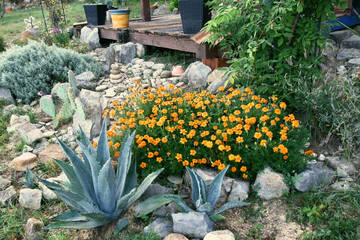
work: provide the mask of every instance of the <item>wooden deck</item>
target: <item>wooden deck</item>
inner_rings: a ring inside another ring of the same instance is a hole
[[[140,43],[144,45],[153,46],[194,53],[197,58],[205,59],[210,58],[215,58],[220,56],[218,49],[211,49],[205,44],[198,44],[190,38],[194,35],[184,34],[182,29],[181,18],[179,14],[170,14],[172,15],[153,16],[150,21],[144,21],[141,19],[136,19],[130,20],[129,27],[120,29],[113,29],[111,24],[98,26],[89,26],[92,27],[98,27],[100,38],[112,40],[120,42],[124,42],[124,39],[136,43]]]

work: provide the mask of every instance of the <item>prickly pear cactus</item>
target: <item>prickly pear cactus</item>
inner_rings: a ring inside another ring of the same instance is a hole
[[[71,106],[71,107],[74,111],[76,109],[75,98],[73,91],[70,87],[67,91],[68,97],[68,102],[70,102]]]
[[[73,116],[74,112],[73,108],[71,106],[70,102],[65,102],[60,110],[59,114],[58,115],[59,118],[58,118],[60,122],[65,122],[71,120]]]
[[[51,95],[45,95],[40,98],[40,106],[43,112],[44,112],[51,117],[54,118],[56,117],[56,108],[54,103],[51,97]]]
[[[65,102],[69,101],[68,92],[64,85],[63,84],[59,84],[55,86],[55,90],[57,95],[61,100]]]
[[[75,111],[82,120],[86,120],[86,114],[82,104],[79,98],[76,98],[75,101],[76,107]]]
[[[74,96],[75,98],[77,89],[75,75],[71,70],[68,73],[68,79],[70,86],[70,87],[72,91],[72,96]]]

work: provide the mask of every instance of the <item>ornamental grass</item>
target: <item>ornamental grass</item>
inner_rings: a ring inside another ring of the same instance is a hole
[[[165,168],[164,175],[180,175],[185,171],[185,166],[194,167],[211,167],[221,171],[230,164],[229,176],[253,181],[257,173],[268,166],[279,172],[292,175],[304,169],[306,165],[306,157],[303,153],[304,146],[308,139],[308,133],[300,124],[293,114],[287,114],[287,105],[274,96],[268,99],[257,96],[250,88],[240,89],[231,88],[225,92],[221,87],[216,95],[206,91],[196,91],[192,92],[178,89],[171,85],[167,87],[161,87],[157,89],[147,89],[140,91],[136,91],[123,103],[116,101],[112,102],[111,107],[104,112],[103,117],[110,117],[112,124],[108,132],[109,142],[113,156],[119,156],[122,141],[127,129],[136,130],[135,142],[133,151],[138,167],[138,173],[143,177],[160,168]]]

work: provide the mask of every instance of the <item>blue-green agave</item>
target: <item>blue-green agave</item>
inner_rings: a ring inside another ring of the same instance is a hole
[[[215,211],[216,202],[217,203],[221,193],[222,183],[225,175],[229,167],[229,165],[217,175],[211,183],[209,190],[204,181],[195,170],[185,167],[190,176],[191,181],[192,193],[192,200],[196,210],[191,209],[184,201],[180,196],[171,194],[160,195],[150,198],[139,204],[135,208],[136,214],[140,216],[145,215],[151,212],[155,209],[167,203],[174,202],[181,211],[188,212],[196,211],[199,212],[206,212],[211,219],[215,221],[220,220],[224,218],[219,214],[231,208],[238,207],[246,206],[249,204],[241,201],[236,201],[228,202]]]
[[[136,163],[132,159],[131,148],[135,133],[128,132],[121,147],[121,151],[118,160],[117,170],[115,173],[110,155],[106,130],[106,120],[104,120],[96,152],[91,143],[82,130],[80,130],[81,141],[77,141],[81,148],[83,161],[68,147],[61,140],[57,140],[70,161],[71,165],[59,160],[55,160],[56,162],[64,172],[69,180],[69,182],[62,182],[54,183],[43,180],[39,180],[56,193],[56,195],[73,209],[50,219],[55,222],[46,227],[47,229],[58,228],[66,228],[85,229],[99,227],[113,222],[119,219],[122,214],[144,193],[156,177],[161,173],[163,169],[161,169],[148,175],[137,188]],[[117,223],[123,227],[127,224],[127,219],[122,219]]]

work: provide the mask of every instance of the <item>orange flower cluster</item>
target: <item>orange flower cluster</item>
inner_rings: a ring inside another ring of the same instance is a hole
[[[207,165],[221,170],[231,164],[231,174],[246,179],[252,166],[255,161],[273,161],[270,159],[288,159],[291,155],[288,148],[289,139],[295,134],[300,125],[299,121],[295,119],[293,114],[285,115],[286,104],[278,101],[276,96],[268,100],[255,95],[249,87],[243,90],[237,89],[231,89],[226,94],[221,87],[217,95],[205,91],[197,92],[184,92],[171,86],[167,88],[161,87],[157,89],[147,89],[130,97],[123,103],[116,101],[111,104],[111,108],[104,112],[103,117],[109,116],[113,121],[112,125],[107,134],[111,141],[112,153],[116,154],[122,140],[124,131],[136,129],[137,133],[135,141],[136,145],[134,153],[139,162],[142,169],[154,170],[161,167],[168,168],[168,174],[180,174],[183,170],[182,166],[193,166]]]

